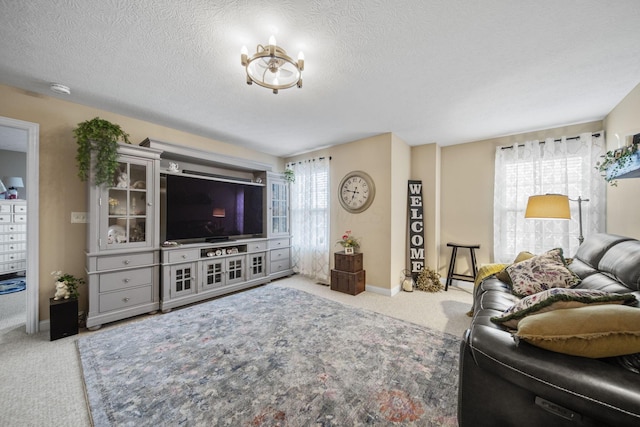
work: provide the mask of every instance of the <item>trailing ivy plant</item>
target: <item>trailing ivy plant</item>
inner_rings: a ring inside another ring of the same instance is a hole
[[[284,172],[284,179],[289,182],[292,183],[296,182],[295,181],[295,174],[293,170],[289,168],[286,168]]]
[[[638,151],[638,144],[632,144],[628,146],[610,151],[601,157],[604,159],[600,162],[597,162],[596,167],[601,173],[601,176],[612,186],[617,186],[617,178],[618,172],[628,166],[632,161],[636,152]]]
[[[93,171],[92,183],[96,186],[104,184],[113,184],[115,174],[119,167],[117,149],[119,140],[130,145],[129,135],[118,125],[96,117],[95,118],[81,123],[73,130],[78,146],[76,159],[78,166],[78,176],[83,181],[89,180],[90,171]]]

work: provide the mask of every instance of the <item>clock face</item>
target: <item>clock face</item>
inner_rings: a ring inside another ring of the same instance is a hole
[[[342,180],[338,189],[339,195],[339,199],[343,208],[350,212],[355,213],[364,212],[371,204],[375,195],[375,187],[373,181],[369,175],[360,171],[356,171],[348,174]]]

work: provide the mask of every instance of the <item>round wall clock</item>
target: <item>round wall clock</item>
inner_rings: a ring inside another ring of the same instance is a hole
[[[359,213],[365,211],[371,204],[375,196],[375,186],[372,178],[367,173],[360,171],[352,171],[345,176],[340,183],[338,189],[338,197],[343,208],[349,212],[354,213]]]

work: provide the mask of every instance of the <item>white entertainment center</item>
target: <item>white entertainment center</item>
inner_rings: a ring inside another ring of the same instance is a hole
[[[160,310],[167,312],[174,308],[265,283],[292,274],[289,222],[289,187],[282,174],[272,172],[272,165],[218,154],[165,142],[147,139],[138,146],[119,144],[120,178],[111,186],[96,187],[89,185],[89,215],[87,245],[87,265],[89,296],[87,327],[92,330],[100,328],[102,324]],[[219,240],[165,241],[167,204],[166,179],[169,174],[262,188],[263,229],[260,234],[234,236]]]

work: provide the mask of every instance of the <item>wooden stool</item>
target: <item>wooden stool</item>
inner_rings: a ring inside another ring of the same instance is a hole
[[[476,261],[475,250],[480,248],[480,244],[472,245],[466,245],[451,243],[447,243],[447,246],[452,247],[452,254],[447,276],[445,290],[446,292],[453,279],[456,279],[464,281],[475,282],[477,271],[477,266]],[[470,250],[471,258],[471,266],[472,274],[470,275],[458,274],[454,273],[458,247],[459,248],[466,248]]]

